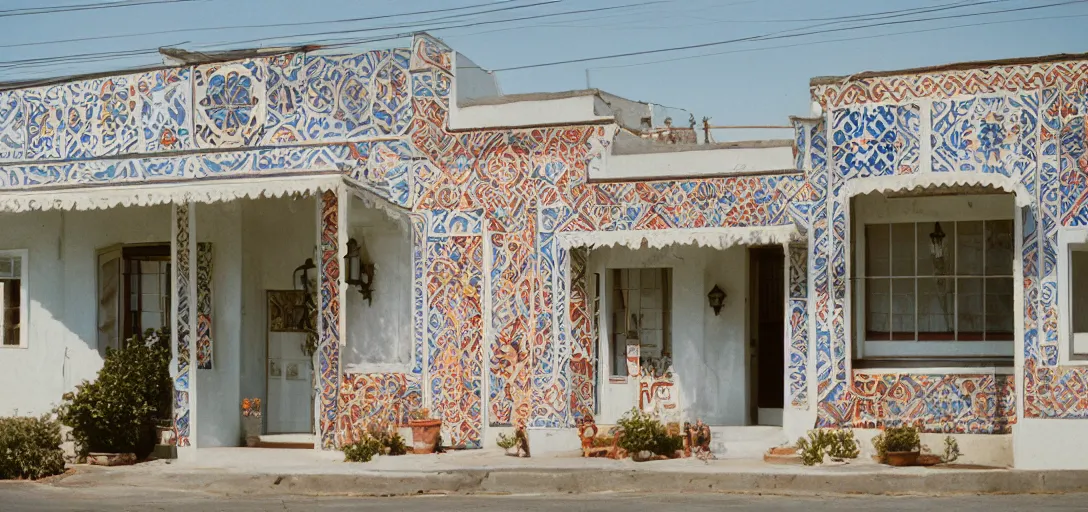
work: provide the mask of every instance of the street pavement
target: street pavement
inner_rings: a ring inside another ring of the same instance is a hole
[[[378,511],[419,512],[446,511],[497,512],[502,511],[557,512],[716,511],[720,510],[834,512],[846,510],[891,511],[906,510],[955,510],[959,512],[980,512],[1084,510],[1088,507],[1088,494],[955,496],[943,497],[881,496],[847,497],[792,497],[725,494],[601,494],[570,496],[426,496],[390,498],[300,497],[273,498],[269,497],[223,496],[197,492],[163,491],[124,487],[64,488],[20,482],[0,482],[0,512],[137,511],[201,512],[282,511]]]

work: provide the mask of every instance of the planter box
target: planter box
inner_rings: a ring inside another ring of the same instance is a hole
[[[136,457],[134,453],[92,453],[88,454],[88,464],[100,466],[114,466],[131,465],[136,463]]]
[[[920,452],[918,451],[912,451],[908,452],[887,452],[886,457],[888,465],[900,467],[917,465]]]
[[[242,425],[246,447],[258,447],[260,443],[260,437],[262,433],[262,416],[242,416]]]

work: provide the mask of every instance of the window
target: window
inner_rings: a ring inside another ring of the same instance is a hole
[[[671,327],[670,323],[671,269],[659,268],[644,269],[612,269],[611,329],[613,355],[612,376],[624,376],[628,375],[626,357],[628,343],[637,343],[640,347],[640,367],[648,366],[662,374],[671,364]]]
[[[864,226],[864,274],[861,285],[864,301],[864,356],[869,357],[938,356],[1011,356],[1015,314],[1013,310],[1014,282],[1013,273],[1014,245],[1012,220],[963,221],[869,224]]]
[[[25,324],[27,320],[26,267],[27,251],[18,251],[0,251],[0,332],[3,347],[27,347]]]
[[[170,254],[170,244],[117,246],[98,252],[98,346],[103,352],[106,347],[120,348],[121,342],[150,329],[158,329],[169,326],[171,317]]]
[[[1070,307],[1072,330],[1072,354],[1080,359],[1088,355],[1088,250],[1070,250],[1070,271],[1069,292],[1071,296]]]

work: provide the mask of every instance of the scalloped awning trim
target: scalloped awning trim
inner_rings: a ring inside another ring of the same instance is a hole
[[[779,226],[762,226],[692,229],[608,231],[566,232],[557,234],[557,238],[562,248],[584,247],[593,248],[619,246],[635,249],[642,248],[644,241],[647,247],[656,249],[676,245],[692,245],[720,249],[724,249],[739,245],[770,245],[805,241],[796,225],[781,225]]]
[[[889,176],[855,178],[844,184],[837,199],[841,202],[856,196],[872,193],[887,193],[904,192],[932,187],[974,186],[992,187],[1014,195],[1017,207],[1029,206],[1036,201],[1029,193],[1024,185],[1017,180],[998,174],[985,174],[973,172],[957,172],[941,173],[928,172],[924,173]]]
[[[280,197],[290,194],[313,194],[335,189],[343,182],[343,177],[335,175],[277,177],[266,177],[238,180],[219,180],[151,185],[125,186],[44,191],[22,191],[0,194],[0,212],[13,213],[31,211],[62,210],[91,210],[133,206],[147,206],[172,203],[212,203],[248,198],[252,199]]]

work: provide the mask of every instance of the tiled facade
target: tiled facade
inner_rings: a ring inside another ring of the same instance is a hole
[[[442,418],[449,445],[479,448],[485,426],[568,427],[597,408],[594,318],[586,272],[587,251],[563,245],[566,233],[797,226],[807,237],[788,246],[786,408],[816,413],[818,426],[873,427],[889,422],[920,421],[932,432],[1004,433],[1017,421],[1016,392],[1024,393],[1024,417],[1088,417],[1088,373],[1058,364],[1056,231],[1088,223],[1085,117],[1088,112],[1088,62],[1077,61],[857,79],[811,89],[826,115],[796,122],[796,170],[767,175],[598,183],[587,178],[612,143],[615,125],[456,132],[447,130],[454,70],[452,52],[430,37],[417,37],[413,48],[334,57],[293,54],[0,92],[0,187],[3,191],[273,177],[304,180],[313,175],[337,175],[387,201],[411,220],[413,364],[408,372],[347,374],[339,361],[344,332],[340,264],[345,240],[345,199],[332,187],[320,191],[318,396],[321,444],[334,447],[345,432],[377,419],[403,424],[411,411],[427,407]],[[1016,193],[1023,210],[1022,231],[1024,383],[1011,376],[886,373],[851,368],[848,284],[849,198],[861,190],[888,191],[928,184],[970,184],[983,182]],[[189,203],[175,205],[176,318],[175,419],[180,444],[188,443],[191,365],[212,368],[215,348],[209,328],[211,246],[196,247]]]

